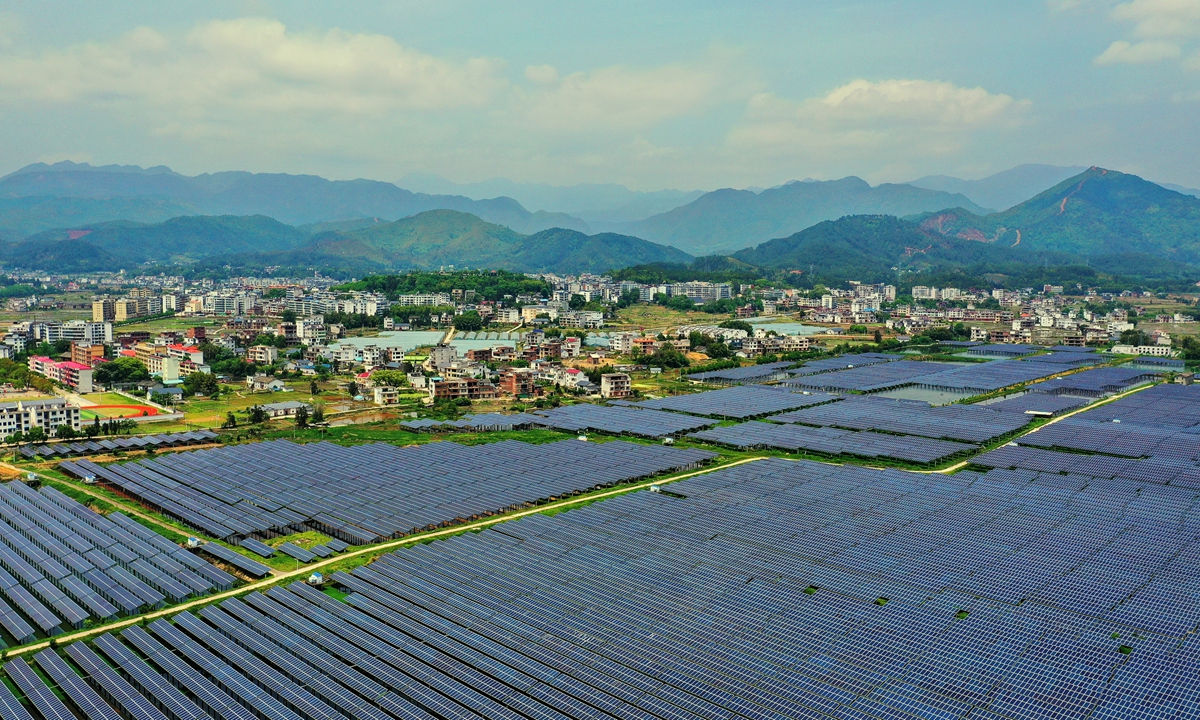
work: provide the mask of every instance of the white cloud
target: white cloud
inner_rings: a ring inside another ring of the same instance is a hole
[[[107,103],[131,101],[171,108],[194,118],[221,115],[226,108],[272,112],[376,113],[401,109],[436,109],[485,105],[505,84],[497,61],[480,57],[456,63],[403,47],[390,37],[331,30],[324,33],[291,33],[278,21],[254,18],[204,23],[182,38],[169,37],[143,26],[109,43],[90,43],[31,56],[0,56],[0,87],[10,99]]]
[[[1117,5],[1112,12],[1112,17],[1118,21],[1135,23],[1134,34],[1141,38],[1179,38],[1200,36],[1200,0],[1134,0]]]
[[[1140,64],[1178,58],[1181,54],[1181,49],[1177,44],[1163,41],[1144,41],[1136,43],[1131,43],[1127,41],[1114,41],[1103,53],[1094,59],[1094,63],[1098,65],[1125,64]]]
[[[766,93],[753,97],[743,121],[730,133],[729,145],[752,152],[786,156],[809,162],[837,157],[875,159],[885,153],[891,162],[931,155],[946,156],[960,153],[971,141],[975,132],[1002,130],[1018,124],[1029,103],[979,88],[964,88],[948,82],[923,80],[889,80],[878,82],[857,79],[822,96],[794,103]]]
[[[1117,4],[1111,8],[1110,17],[1116,22],[1132,24],[1131,33],[1139,41],[1117,40],[1093,60],[1098,65],[1129,64],[1141,64],[1180,59],[1184,54],[1184,45],[1200,36],[1200,0],[1132,0]],[[1190,59],[1182,61],[1185,68],[1194,69],[1195,62]]]

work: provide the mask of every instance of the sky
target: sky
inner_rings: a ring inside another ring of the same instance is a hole
[[[186,174],[232,170],[316,174],[335,179],[397,180],[410,173],[431,173],[464,183],[499,177],[558,185],[615,182],[640,190],[770,186],[792,179],[860,176],[872,183],[908,181],[932,173],[975,179],[1020,164],[1097,165],[1200,188],[1200,0],[971,0],[809,1],[609,0],[605,3],[449,0],[124,2],[0,0],[0,175],[39,160],[167,166]]]

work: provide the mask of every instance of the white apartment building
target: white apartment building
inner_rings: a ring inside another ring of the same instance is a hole
[[[80,410],[79,406],[69,404],[65,399],[53,398],[54,399],[28,400],[0,403],[0,438],[19,432],[26,432],[35,427],[42,427],[48,435],[53,435],[58,426],[66,425],[77,431],[81,430]]]

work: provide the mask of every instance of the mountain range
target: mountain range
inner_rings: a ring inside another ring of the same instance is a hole
[[[501,196],[511,197],[534,211],[562,212],[579,218],[592,225],[610,223],[633,222],[674,208],[692,201],[703,194],[701,190],[684,191],[669,189],[650,192],[633,191],[619,184],[578,184],[564,187],[540,183],[519,183],[503,178],[471,183],[456,183],[435,175],[415,173],[406,176],[399,181],[399,185],[412,190],[434,194],[459,195],[477,199]]]
[[[415,193],[392,184],[365,180],[331,181],[319,177],[232,172],[187,177],[165,167],[34,164],[0,179],[0,257],[10,266],[44,270],[80,271],[151,266],[201,269],[282,267],[356,274],[372,271],[447,266],[559,272],[598,272],[645,263],[685,263],[702,254],[770,272],[833,266],[874,272],[980,263],[1077,263],[1159,277],[1200,274],[1200,199],[1126,174],[1093,167],[1062,179],[1072,168],[1028,165],[973,182],[937,175],[906,184],[871,185],[854,176],[834,181],[795,181],[759,191],[725,189],[707,193],[671,191],[638,194],[616,185],[558,188],[494,181],[474,189],[516,189],[547,201],[627,202],[690,202],[635,222],[594,222],[541,208],[532,213],[511,196],[480,199],[451,194]],[[1026,191],[1030,197],[996,213],[975,201],[982,198],[1003,205]]]
[[[622,231],[659,243],[670,244],[697,255],[730,253],[772,238],[782,237],[824,221],[855,214],[884,214],[901,216],[949,207],[963,207],[982,215],[991,212],[962,195],[898,184],[870,185],[856,176],[839,180],[820,182],[795,182],[756,193],[746,190],[725,189],[707,193],[688,204],[638,222],[621,226]]]
[[[900,218],[892,216],[850,216],[820,223],[784,238],[775,239],[733,254],[736,260],[771,271],[810,273],[818,278],[884,280],[905,272],[957,271],[983,275],[1000,272],[1028,272],[1031,268],[1075,266],[1122,276],[1195,281],[1200,274],[1200,199],[1158,186],[1133,175],[1097,168],[1091,168],[1005,211],[981,216],[962,207]]]
[[[1093,167],[1007,210],[982,217],[968,210],[954,209],[924,215],[916,219],[922,228],[961,239],[1017,247],[1073,253],[1080,256],[1143,253],[1191,264],[1200,264],[1200,199],[1170,190],[1132,175]]]
[[[695,258],[683,252],[637,238],[608,233],[589,235],[574,230],[555,228],[526,235],[466,213],[450,210],[432,210],[391,222],[351,221],[298,228],[265,216],[184,216],[153,224],[113,221],[78,229],[43,231],[4,249],[3,258],[8,264],[28,268],[74,272],[136,268],[146,264],[208,268],[228,266],[252,270],[275,266],[302,269],[301,275],[316,270],[358,274],[385,270],[432,269],[444,266],[503,269],[527,272],[600,272],[641,263],[689,263]]]
[[[182,175],[162,166],[146,169],[133,166],[93,166],[66,161],[49,165],[36,162],[0,179],[0,200],[8,203],[0,208],[0,230],[11,228],[8,240],[63,225],[46,223],[55,218],[77,216],[86,223],[120,219],[144,222],[161,221],[164,203],[171,208],[171,215],[264,215],[292,225],[373,217],[397,219],[433,209],[454,209],[527,233],[559,226],[588,232],[587,223],[563,213],[531,212],[509,197],[474,200],[461,196],[415,193],[385,182],[366,180],[331,181],[317,176],[236,172],[223,172],[193,176]]]

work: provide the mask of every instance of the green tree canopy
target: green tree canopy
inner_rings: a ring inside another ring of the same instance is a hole
[[[455,328],[461,331],[468,332],[481,330],[484,326],[483,320],[477,311],[468,311],[454,317],[453,323]]]
[[[94,369],[93,377],[96,382],[105,385],[140,382],[150,379],[150,374],[143,362],[135,358],[127,357],[122,357],[109,362],[100,364]]]

